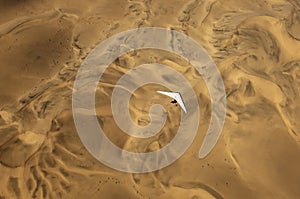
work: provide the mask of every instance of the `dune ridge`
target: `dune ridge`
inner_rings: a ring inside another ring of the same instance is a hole
[[[80,0],[73,3],[62,1],[0,1],[0,58],[1,62],[0,89],[0,198],[105,198],[109,199],[120,198],[188,198],[192,199],[203,198],[263,198],[300,198],[299,143],[300,126],[297,122],[300,116],[299,100],[300,70],[300,3],[296,0],[262,0],[250,1],[234,0],[222,1],[218,0],[160,1],[143,0],[89,1]],[[154,26],[172,28],[188,35],[204,47],[216,63],[224,80],[227,97],[227,115],[225,125],[220,140],[209,156],[203,160],[199,160],[197,155],[207,129],[210,118],[210,96],[203,80],[190,64],[176,55],[154,50],[134,51],[120,57],[108,69],[98,85],[96,110],[99,122],[108,136],[116,145],[129,151],[146,152],[158,150],[171,141],[178,127],[180,111],[177,107],[171,105],[168,98],[162,99],[154,95],[156,89],[162,89],[157,85],[148,85],[135,92],[131,100],[130,113],[136,123],[142,125],[149,123],[148,110],[153,103],[162,103],[168,112],[167,123],[158,135],[145,140],[141,140],[127,136],[117,128],[112,118],[109,99],[115,82],[127,71],[146,62],[155,62],[168,65],[185,75],[198,95],[201,113],[200,126],[197,136],[192,145],[184,155],[173,164],[159,171],[143,174],[130,174],[119,172],[105,166],[92,157],[82,144],[76,132],[72,116],[72,89],[77,70],[85,57],[100,42],[112,35],[132,28]]]

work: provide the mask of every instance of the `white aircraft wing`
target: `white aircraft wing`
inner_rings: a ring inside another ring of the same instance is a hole
[[[181,95],[179,92],[174,92],[160,91],[156,91],[159,93],[170,97],[176,100],[185,113],[187,112],[186,108]]]

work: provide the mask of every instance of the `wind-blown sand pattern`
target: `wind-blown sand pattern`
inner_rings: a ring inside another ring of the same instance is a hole
[[[277,198],[296,199],[300,197],[300,123],[300,24],[300,2],[296,0],[258,0],[254,1],[234,0],[206,0],[178,1],[124,0],[74,1],[0,0],[0,82],[0,199],[21,198],[56,198],[153,199],[168,199],[233,198],[256,199]],[[216,63],[224,80],[227,97],[227,115],[222,135],[212,152],[203,160],[198,160],[198,152],[208,127],[210,116],[210,96],[204,82],[192,66],[178,56],[157,50],[139,50],[124,55],[117,59],[107,70],[99,83],[96,97],[99,122],[107,135],[116,145],[130,151],[139,152],[149,152],[164,147],[174,137],[180,121],[180,108],[170,104],[170,99],[155,94],[156,90],[164,90],[160,85],[149,85],[139,88],[134,94],[130,103],[130,111],[133,121],[140,125],[149,124],[148,110],[152,104],[159,103],[163,105],[168,113],[167,121],[162,131],[155,136],[143,140],[130,137],[122,132],[116,125],[112,117],[110,102],[111,93],[117,80],[128,70],[141,64],[153,62],[169,65],[180,72],[188,79],[198,96],[201,118],[197,137],[184,155],[173,164],[159,171],[143,174],[129,174],[116,171],[105,166],[92,157],[82,144],[77,134],[73,120],[71,105],[73,85],[78,68],[89,52],[100,42],[112,35],[129,29],[149,26],[171,28],[188,35],[204,47]]]

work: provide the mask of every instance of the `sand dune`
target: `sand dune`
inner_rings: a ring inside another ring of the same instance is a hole
[[[235,198],[256,199],[277,198],[296,199],[300,197],[300,144],[300,127],[298,121],[300,117],[300,3],[296,0],[259,0],[253,1],[233,0],[223,1],[219,0],[163,1],[140,0],[58,1],[12,1],[0,0],[0,69],[0,199],[19,198],[93,198],[115,199],[156,198],[166,199]],[[200,105],[200,127],[193,143],[183,156],[171,165],[158,171],[142,174],[132,174],[116,171],[97,161],[85,148],[77,135],[72,114],[72,93],[73,85],[79,66],[87,55],[98,43],[115,34],[133,28],[148,26],[172,28],[188,35],[204,47],[215,61],[223,78],[227,96],[227,114],[224,128],[219,141],[211,153],[203,160],[198,160],[198,152],[208,127],[211,114],[210,95],[203,79],[187,61],[171,53],[151,49],[134,51],[121,56],[106,70],[97,87],[96,100],[96,110],[98,119],[104,131],[114,144],[129,151],[136,152],[146,152],[155,151],[165,146],[173,139],[180,124],[180,108],[170,104],[170,100],[155,94],[156,90],[166,89],[163,86],[152,84],[139,88],[131,98],[129,110],[132,118],[138,125],[147,125],[150,121],[148,113],[152,104],[162,104],[168,114],[166,123],[162,130],[155,136],[145,139],[131,137],[121,131],[113,119],[110,104],[110,97],[118,79],[128,71],[141,64],[155,62],[170,66],[185,76],[197,94]]]

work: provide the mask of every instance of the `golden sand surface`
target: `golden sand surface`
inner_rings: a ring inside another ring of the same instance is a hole
[[[300,199],[300,20],[300,0],[172,0],[79,0],[73,1],[51,0],[0,0],[0,194],[0,199],[23,198],[54,198],[79,199],[83,198],[120,199],[255,199]],[[198,96],[201,116],[199,129],[196,138],[184,155],[171,165],[158,171],[142,174],[133,174],[116,171],[97,161],[86,149],[81,142],[75,128],[72,113],[72,88],[78,68],[90,51],[100,42],[113,35],[129,29],[148,26],[170,28],[186,34],[203,46],[214,60],[223,78],[227,96],[227,113],[224,128],[218,143],[210,154],[204,159],[198,159],[198,152],[209,124],[211,107],[209,93],[204,82],[189,63],[174,54],[157,50],[139,50],[120,56],[106,71],[98,86],[96,97],[96,108],[99,121],[108,137],[118,146],[130,151],[139,152],[149,152],[163,147],[171,141],[178,128],[180,108],[170,104],[170,99],[155,95],[155,91],[164,88],[158,85],[147,85],[136,90],[130,102],[130,112],[133,120],[140,125],[146,125],[149,121],[148,111],[152,104],[161,103],[168,112],[168,119],[162,131],[156,136],[143,140],[131,137],[121,132],[113,120],[110,105],[110,98],[115,83],[128,70],[143,63],[156,62],[171,66],[185,76],[190,82]]]

